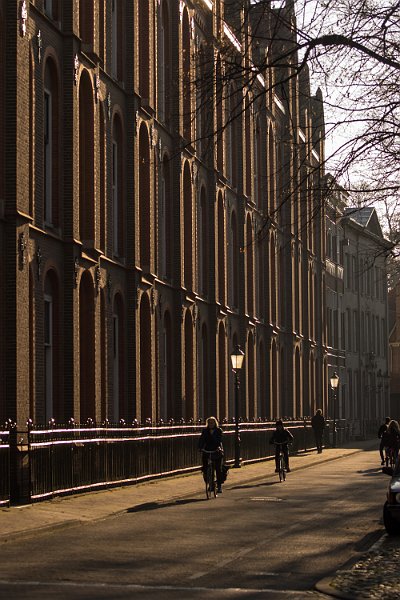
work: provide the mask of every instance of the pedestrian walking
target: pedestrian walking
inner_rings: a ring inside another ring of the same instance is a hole
[[[390,417],[386,417],[384,422],[379,428],[378,433],[378,437],[381,441],[380,440],[379,450],[381,461],[381,465],[385,465],[384,450],[384,435],[388,428],[389,422],[390,424],[391,419]]]
[[[314,432],[316,445],[318,453],[322,453],[323,439],[323,433],[325,426],[325,419],[323,416],[321,409],[317,409],[315,414],[311,420],[311,425]]]

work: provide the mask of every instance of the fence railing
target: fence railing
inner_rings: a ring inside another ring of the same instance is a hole
[[[41,428],[32,426],[28,432],[29,479],[30,483],[29,497],[32,502],[58,495],[75,493],[103,487],[133,483],[143,480],[199,469],[201,461],[198,450],[198,441],[203,425],[181,425],[177,426],[141,427],[117,426],[85,426]],[[243,463],[268,459],[274,455],[274,448],[268,443],[274,428],[274,422],[240,423],[241,455]],[[301,420],[285,423],[294,435],[293,453],[314,448],[314,437],[309,421]],[[235,451],[235,432],[233,424],[222,425],[224,432],[223,444],[227,462],[233,462]]]
[[[10,431],[6,430],[0,430],[0,506],[8,506],[10,502]]]

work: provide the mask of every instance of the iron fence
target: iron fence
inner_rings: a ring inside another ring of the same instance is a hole
[[[0,506],[8,506],[10,503],[10,431],[6,430],[0,430]]]
[[[85,426],[41,428],[36,426],[28,429],[28,440],[30,496],[32,502],[58,495],[75,493],[103,487],[128,484],[151,478],[155,478],[199,469],[201,461],[198,450],[198,441],[203,425],[186,425],[153,427],[105,426]],[[274,448],[268,443],[275,425],[272,421],[260,423],[241,423],[240,428],[242,461],[245,463],[268,459],[274,455]],[[293,453],[314,447],[313,433],[309,422],[303,420],[286,423],[294,436]],[[233,424],[224,424],[224,449],[227,462],[233,462],[235,443],[235,433]]]

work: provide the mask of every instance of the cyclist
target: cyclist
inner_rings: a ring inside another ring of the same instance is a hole
[[[400,428],[399,423],[395,420],[391,420],[386,431],[383,434],[383,444],[388,453],[393,452],[394,460],[396,460],[399,452],[400,444]]]
[[[384,433],[387,431],[389,423],[390,423],[391,419],[390,417],[386,417],[384,422],[379,428],[378,433],[378,437],[380,441],[379,451],[381,459],[381,465],[385,465],[384,452]]]
[[[276,420],[276,428],[270,440],[270,444],[277,444],[275,448],[275,459],[276,467],[275,472],[279,472],[279,462],[280,444],[282,444],[282,448],[287,472],[290,472],[289,461],[288,444],[292,442],[294,438],[292,434],[289,430],[285,428],[281,419]]]
[[[203,429],[200,437],[198,446],[200,451],[204,450],[214,452],[212,459],[215,465],[216,476],[217,480],[217,489],[218,493],[222,493],[223,476],[222,471],[223,454],[222,437],[223,432],[219,425],[217,419],[211,415],[206,421],[207,427]],[[202,470],[204,479],[206,482],[207,462],[207,454],[203,453],[202,461],[203,463]]]

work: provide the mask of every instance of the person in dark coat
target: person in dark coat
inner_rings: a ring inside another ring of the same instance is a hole
[[[200,451],[204,450],[213,452],[212,459],[214,461],[218,488],[218,493],[222,493],[223,474],[222,473],[223,452],[222,437],[223,432],[219,425],[217,419],[212,416],[206,420],[207,427],[202,430],[198,446]],[[204,480],[206,481],[207,464],[208,460],[208,455],[203,452],[202,455],[202,469]]]
[[[379,428],[378,433],[378,437],[381,441],[380,442],[379,450],[381,461],[381,465],[385,465],[384,450],[385,445],[384,444],[384,435],[388,428],[388,426],[391,420],[390,417],[386,417],[384,422]]]
[[[400,428],[399,423],[395,420],[391,420],[386,431],[383,434],[383,444],[384,448],[388,448],[389,450],[393,451],[395,459],[397,459],[400,447]]]
[[[322,414],[322,410],[318,408],[315,414],[311,420],[311,425],[314,432],[317,450],[318,453],[322,453],[322,447],[323,433],[325,426],[325,420]]]
[[[289,430],[285,428],[281,419],[276,421],[276,428],[272,435],[270,439],[270,444],[277,444],[275,447],[275,459],[276,467],[275,472],[279,472],[279,465],[280,443],[282,448],[287,472],[290,472],[289,463],[289,459],[288,444],[292,442],[294,438],[292,434]]]

